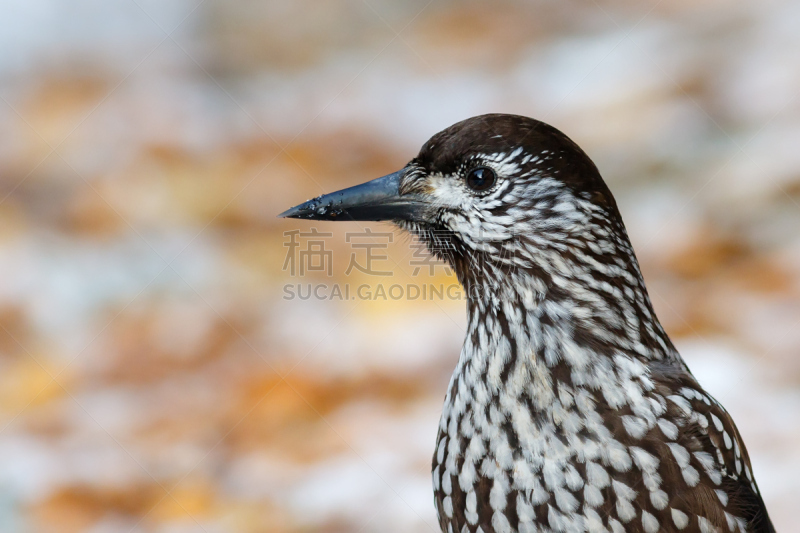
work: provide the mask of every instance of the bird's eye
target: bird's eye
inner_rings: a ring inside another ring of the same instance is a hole
[[[469,171],[466,178],[466,182],[469,188],[475,191],[484,191],[490,188],[496,181],[496,175],[493,170],[485,167],[478,167]]]

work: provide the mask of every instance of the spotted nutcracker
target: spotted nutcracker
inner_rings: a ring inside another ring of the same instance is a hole
[[[445,398],[432,465],[435,504],[442,532],[743,532],[774,532],[758,489],[745,446],[730,415],[698,384],[655,316],[635,255],[613,197],[590,158],[563,133],[544,123],[521,116],[491,114],[464,120],[433,136],[401,171],[308,201],[279,216],[319,220],[390,220],[418,237],[453,267],[468,296],[468,332]]]

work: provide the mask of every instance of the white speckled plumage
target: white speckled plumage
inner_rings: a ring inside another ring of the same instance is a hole
[[[536,532],[710,532],[775,533],[753,477],[745,446],[730,416],[695,380],[655,316],[637,261],[612,195],[589,157],[559,130],[532,119],[510,115],[485,115],[460,122],[432,137],[403,171],[389,204],[371,205],[369,214],[382,205],[395,214],[402,205],[412,206],[394,219],[453,267],[468,296],[466,337],[445,397],[432,464],[434,498],[442,531],[463,533]],[[338,217],[331,196],[320,212],[314,200],[287,213],[307,218]]]
[[[726,507],[742,461],[730,451],[745,448],[728,414],[697,385],[654,314],[636,259],[612,197],[587,157],[562,134],[543,124],[517,117],[494,116],[472,119],[437,135],[410,165],[405,189],[430,194],[438,209],[435,225],[404,224],[453,266],[469,295],[467,336],[444,402],[434,462],[434,488],[451,478],[454,487],[446,508],[437,488],[436,500],[443,529],[498,531],[677,531],[727,529],[729,521],[746,531],[769,531],[769,521]],[[478,165],[492,169],[499,179],[492,189],[476,196],[464,183],[464,174]],[[430,234],[438,231],[437,243],[447,242],[445,249],[437,249]],[[713,509],[703,502],[716,490]],[[761,500],[756,490],[748,485],[749,498]]]

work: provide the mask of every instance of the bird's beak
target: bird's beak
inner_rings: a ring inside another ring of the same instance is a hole
[[[321,196],[291,208],[278,215],[281,218],[292,218],[316,220],[344,220],[369,221],[402,220],[410,221],[422,220],[429,205],[417,194],[400,194],[399,187],[401,178],[405,170],[401,170],[359,185]]]

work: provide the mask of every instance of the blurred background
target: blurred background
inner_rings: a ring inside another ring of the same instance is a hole
[[[758,481],[778,531],[800,531],[795,515],[800,488],[800,6],[794,1],[516,1],[488,2],[356,0],[301,1],[143,0],[19,0],[0,3],[0,258],[0,530],[26,532],[437,532],[429,473],[441,403],[464,332],[464,302],[456,298],[291,298],[310,284],[366,286],[368,295],[392,284],[455,284],[443,267],[415,269],[413,242],[385,224],[322,224],[276,219],[275,214],[308,198],[388,173],[402,167],[431,135],[458,120],[490,111],[536,116],[565,131],[595,160],[618,199],[660,318],[702,384],[730,410],[748,444]],[[380,249],[358,248],[348,232],[388,232]],[[324,269],[302,268],[302,251],[321,251]],[[312,227],[329,234],[313,242],[307,236]],[[362,270],[367,252],[383,259]]]

